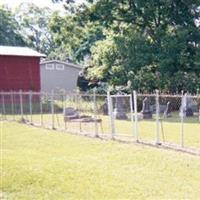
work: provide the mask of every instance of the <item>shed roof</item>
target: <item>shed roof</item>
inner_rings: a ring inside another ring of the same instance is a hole
[[[0,46],[0,55],[16,56],[23,56],[38,57],[46,57],[46,55],[44,54],[42,54],[38,52],[27,47],[23,47],[9,46]]]
[[[70,67],[78,68],[79,69],[83,69],[83,67],[79,65],[67,62],[65,62],[57,60],[50,60],[48,61],[42,61],[40,64],[56,63],[58,63],[66,65]]]

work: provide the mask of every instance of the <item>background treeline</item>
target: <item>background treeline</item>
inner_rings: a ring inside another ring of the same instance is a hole
[[[195,93],[197,88],[200,88],[200,0],[94,0],[88,0],[81,4],[77,4],[72,0],[68,0],[64,3],[65,9],[65,13],[54,12],[47,8],[39,8],[32,4],[22,4],[13,12],[4,6],[0,8],[0,45],[12,45],[29,46],[47,54],[49,59],[58,59],[65,60],[70,58],[73,62],[82,64],[84,67],[83,76],[80,80],[79,85],[84,91],[91,87],[98,86],[100,90],[107,85],[124,90],[135,89],[144,92],[151,92],[156,89],[160,89],[164,92],[179,92],[183,89]],[[54,0],[55,3],[59,3],[59,0]]]

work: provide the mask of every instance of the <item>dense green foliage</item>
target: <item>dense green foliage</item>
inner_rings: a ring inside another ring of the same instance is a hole
[[[21,46],[25,45],[25,42],[23,37],[19,32],[19,26],[13,15],[10,10],[6,7],[2,6],[0,6],[0,45],[11,45],[16,46],[21,45]]]
[[[23,3],[16,9],[15,13],[15,17],[19,23],[21,35],[23,35],[28,46],[32,47],[38,51],[40,51],[48,55],[52,50],[54,46],[53,45],[52,34],[51,34],[48,26],[49,20],[50,17],[52,12],[49,8],[45,7],[41,9],[34,4],[33,3],[27,4],[28,3]]]
[[[34,49],[43,53],[48,54],[52,51],[54,46],[53,43],[52,35],[49,28],[49,19],[51,15],[52,11],[47,8],[40,8],[33,4],[26,3],[22,3],[19,7],[16,8],[15,13],[8,8],[4,6],[0,7],[0,45],[19,46],[28,46],[34,48]]]
[[[89,0],[83,5],[77,5],[73,3],[75,1],[66,1],[66,8],[68,12],[72,11],[71,15],[76,23],[84,25],[82,30],[88,30],[87,23],[93,23],[95,28],[100,26],[102,30],[103,36],[94,43],[90,43],[88,35],[84,36],[89,44],[89,50],[90,58],[89,67],[87,71],[87,77],[92,80],[97,80],[105,81],[114,86],[121,85],[125,86],[129,85],[130,88],[145,91],[151,91],[158,88],[164,91],[176,92],[183,89],[195,92],[196,88],[200,86],[200,65],[199,54],[200,30],[198,24],[198,20],[200,16],[200,12],[199,8],[200,0],[185,1],[163,0],[118,0],[114,1],[110,0],[99,0],[95,1]],[[78,52],[83,50],[80,42],[78,46]],[[80,41],[82,37],[76,37],[78,35],[72,34]]]

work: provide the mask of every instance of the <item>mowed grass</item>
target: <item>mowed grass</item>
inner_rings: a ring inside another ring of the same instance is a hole
[[[59,200],[64,199],[143,199],[199,199],[200,195],[200,158],[198,157],[178,152],[147,147],[146,146],[130,144],[122,144],[115,142],[89,138],[86,137],[32,127],[26,125],[8,122],[1,122],[1,183],[0,187],[1,193],[1,199],[18,199],[22,200],[37,199]]]
[[[160,125],[160,138],[161,142],[173,143],[174,144],[181,145],[181,123],[177,112],[172,118],[169,118],[162,121],[163,135],[162,130]],[[183,126],[184,130],[184,146],[187,148],[200,148],[200,123],[197,116],[194,117],[186,118]],[[139,120],[138,125],[138,136],[139,140],[143,141],[154,142],[156,141],[156,125],[155,118],[151,120]],[[116,136],[123,135],[129,136],[128,140],[129,139],[134,139],[135,135],[134,124],[127,120],[115,120],[115,126]],[[62,112],[54,115],[55,128],[62,128],[62,129],[66,128],[66,131],[73,131],[80,132],[80,124],[76,122],[76,123],[68,122],[65,127],[64,121]],[[43,120],[43,126],[51,127],[52,121],[52,114],[43,114],[41,119],[41,114],[33,114],[32,117],[33,123],[40,125]],[[98,118],[102,119],[103,134],[111,135],[110,122],[110,117],[103,115],[97,115]],[[82,123],[82,132],[89,133],[95,135],[95,127],[94,123]],[[30,121],[31,118],[30,115],[24,115],[25,118]],[[20,115],[16,115],[14,119],[18,120],[22,117]],[[92,116],[92,113],[82,113],[80,114],[88,115]],[[13,116],[8,115],[7,118],[9,119],[13,119]],[[101,128],[99,125],[99,133],[102,134]]]

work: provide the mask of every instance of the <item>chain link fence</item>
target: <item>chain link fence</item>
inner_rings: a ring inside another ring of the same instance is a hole
[[[133,99],[132,95],[122,95],[124,94],[110,95],[108,93],[109,98],[109,102],[110,106],[109,107],[110,111],[109,113],[111,118],[110,120],[110,124],[111,128],[112,138],[128,139],[133,139],[134,134],[133,113]]]
[[[107,95],[102,95],[96,94],[94,89],[94,94],[80,93],[67,93],[63,92],[57,93],[31,92],[0,92],[0,106],[1,120],[17,121],[47,128],[66,130],[64,131],[87,135],[118,139],[126,141],[130,141],[147,142],[159,145],[170,144],[181,147],[200,149],[200,95],[193,96],[189,94],[171,95],[159,94],[158,91],[153,94],[139,94],[135,91],[131,94],[119,94],[111,95],[108,91]]]

